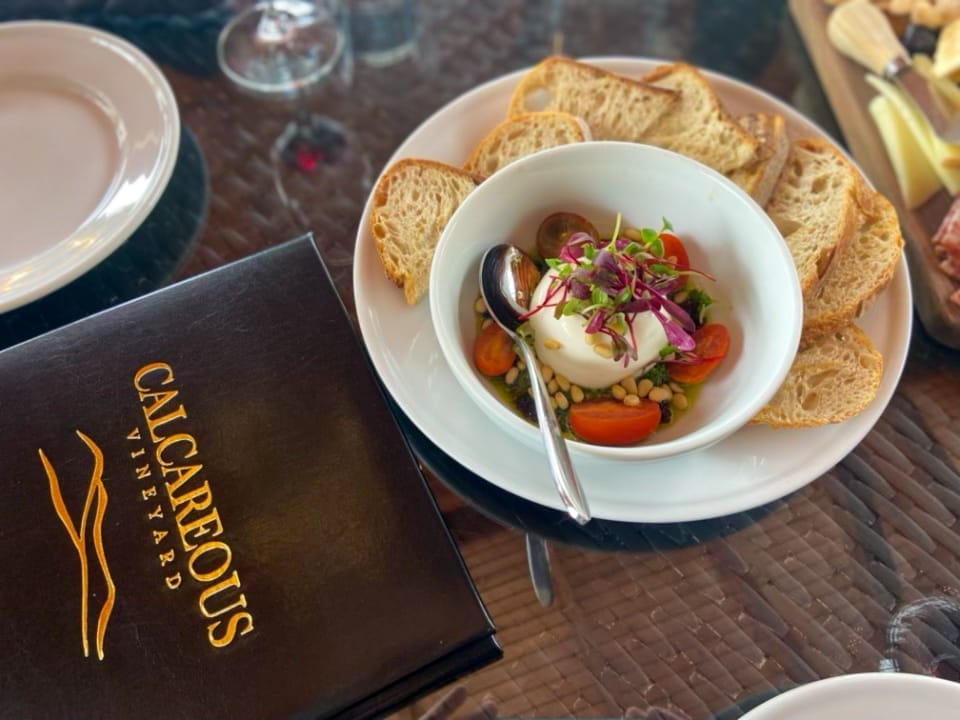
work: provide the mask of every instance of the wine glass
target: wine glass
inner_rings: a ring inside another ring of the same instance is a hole
[[[300,224],[309,225],[307,217],[291,186],[304,183],[302,176],[309,176],[309,189],[316,197],[341,196],[346,189],[365,195],[371,184],[370,164],[353,132],[336,118],[310,110],[310,100],[334,77],[343,85],[349,85],[352,78],[352,59],[349,55],[345,11],[340,0],[264,0],[239,13],[222,29],[217,46],[218,62],[225,75],[241,89],[267,99],[292,100],[295,104],[294,116],[275,140],[270,151],[276,187],[282,201]]]

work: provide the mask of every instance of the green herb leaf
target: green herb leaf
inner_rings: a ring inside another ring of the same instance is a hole
[[[665,363],[655,363],[646,371],[642,377],[644,379],[648,379],[656,386],[664,385],[669,382],[669,375]]]
[[[643,243],[649,249],[654,243],[659,241],[659,233],[650,228],[643,228],[641,231],[641,235]]]
[[[669,221],[664,217],[662,217],[662,226],[660,232],[669,231],[673,231],[673,227]]]
[[[664,358],[678,351],[678,348],[672,344],[668,344],[659,350],[659,357]]]
[[[697,318],[699,324],[701,325],[707,322],[708,316],[708,308],[715,302],[706,292],[699,288],[691,288],[687,294],[687,299],[684,304],[692,309],[691,315]]]

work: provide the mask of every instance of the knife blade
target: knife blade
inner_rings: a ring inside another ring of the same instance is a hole
[[[867,0],[850,0],[836,7],[827,21],[827,36],[839,51],[878,75],[885,77],[899,86],[911,100],[927,120],[933,132],[946,141],[952,143],[960,143],[960,112],[938,101],[932,92],[927,79],[913,69],[907,52],[897,38],[888,20],[881,10]]]

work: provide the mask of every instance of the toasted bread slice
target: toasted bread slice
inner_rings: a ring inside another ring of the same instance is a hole
[[[461,202],[479,184],[479,179],[461,169],[430,160],[418,159],[403,159],[395,163],[385,171],[374,188],[370,222],[377,250],[388,278],[403,288],[407,304],[414,305],[427,293],[429,272],[435,247],[445,226]]]
[[[790,147],[790,143],[784,118],[778,114],[766,113],[756,113],[738,117],[737,122],[760,142],[760,146],[757,159],[751,163],[728,173],[728,177],[749,194],[761,207],[767,204],[786,162]]]
[[[799,351],[785,381],[771,400],[750,422],[780,428],[811,427],[840,422],[860,413],[876,395],[881,379],[883,363],[881,356],[865,333],[853,324],[849,324],[819,338]]]
[[[533,113],[525,113],[503,121],[488,134],[474,150],[464,165],[464,170],[484,178],[488,177],[504,166],[522,157],[547,148],[589,140],[589,131],[584,122],[567,113],[548,111]]]
[[[835,258],[817,291],[805,302],[802,342],[806,343],[840,328],[847,322],[861,316],[880,292],[888,285],[894,274],[902,253],[903,239],[896,210],[882,195],[874,192],[873,209],[869,215],[863,215],[863,221],[850,244]]]
[[[587,124],[594,140],[642,141],[648,129],[679,102],[679,93],[611,73],[592,66],[562,57],[554,56],[542,61],[525,74],[513,93],[508,109],[508,117],[515,117],[527,112],[548,111],[565,112],[580,118]]]
[[[784,237],[797,269],[801,289],[805,300],[813,295],[835,255],[843,250],[852,239],[857,229],[859,208],[870,203],[864,198],[866,186],[859,173],[830,142],[820,139],[804,139],[793,142],[785,165],[766,209]]]
[[[662,115],[644,134],[642,141],[674,151],[703,163],[724,174],[750,164],[758,159],[760,143],[752,134],[729,116],[706,78],[699,70],[685,63],[677,63],[658,67],[643,78],[645,82],[680,93],[680,100],[670,112]]]

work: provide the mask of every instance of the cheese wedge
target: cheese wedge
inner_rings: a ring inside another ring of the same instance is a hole
[[[944,27],[939,36],[933,60],[933,73],[940,78],[949,78],[960,71],[960,18],[953,20]]]
[[[951,195],[957,194],[960,189],[960,145],[945,142],[934,133],[921,113],[898,87],[874,75],[867,75],[867,81],[884,96],[889,99],[900,116],[905,122],[924,155],[945,187]]]
[[[923,204],[943,186],[938,176],[904,120],[900,116],[893,104],[886,96],[878,95],[868,105],[869,111],[878,129],[895,173],[901,194],[908,209],[915,209]]]
[[[932,60],[926,55],[918,54],[913,56],[911,62],[914,69],[928,81],[928,86],[935,100],[946,114],[951,114],[960,111],[960,87],[952,80],[937,77],[934,73]]]

